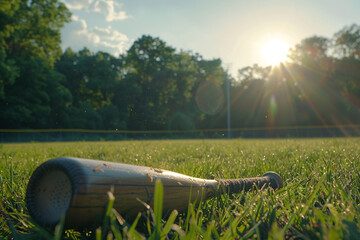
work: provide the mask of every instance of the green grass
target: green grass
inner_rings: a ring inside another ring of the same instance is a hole
[[[4,144],[0,148],[0,238],[31,239],[59,239],[63,237],[67,239],[125,239],[130,238],[139,239],[143,238],[158,239],[282,239],[360,239],[360,139],[356,138],[339,139],[243,140],[199,140],[155,141],[93,142]],[[187,214],[174,212],[166,219],[158,218],[161,211],[162,188],[158,186],[155,207],[144,213],[145,217],[138,219],[133,223],[123,222],[111,208],[111,199],[102,226],[96,230],[89,232],[76,232],[69,229],[63,233],[61,223],[53,232],[36,225],[29,217],[24,200],[27,183],[34,169],[44,161],[60,156],[69,156],[143,165],[170,170],[196,177],[213,179],[261,176],[264,172],[272,170],[279,173],[284,181],[284,188],[276,192],[269,190],[256,191],[230,196],[218,196],[200,206],[190,205]]]

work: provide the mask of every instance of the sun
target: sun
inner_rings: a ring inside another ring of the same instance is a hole
[[[286,60],[289,48],[288,44],[286,42],[279,39],[275,39],[268,41],[265,45],[262,50],[262,53],[267,65],[277,65]]]

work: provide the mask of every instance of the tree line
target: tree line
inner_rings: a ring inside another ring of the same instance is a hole
[[[0,7],[0,128],[22,129],[63,128],[136,130],[180,130],[222,128],[226,128],[226,86],[230,84],[231,127],[299,126],[351,124],[358,124],[360,120],[360,26],[355,24],[345,27],[329,38],[315,36],[304,39],[289,52],[289,61],[278,66],[266,67],[255,65],[239,69],[237,77],[232,77],[224,68],[220,59],[205,59],[197,53],[175,49],[159,38],[145,35],[136,40],[125,53],[117,57],[105,52],[92,52],[86,48],[76,52],[69,48],[62,52],[60,47],[61,39],[60,30],[66,22],[70,21],[71,14],[65,6],[56,0],[37,0],[29,1],[14,0],[1,2]]]

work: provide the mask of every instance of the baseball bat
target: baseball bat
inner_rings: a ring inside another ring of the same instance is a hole
[[[281,177],[277,173],[267,172],[262,177],[221,180],[209,180],[196,178],[165,170],[149,167],[85,159],[63,157],[50,160],[40,165],[34,172],[29,181],[26,193],[26,202],[31,217],[39,224],[45,227],[55,227],[65,214],[65,228],[75,228],[79,229],[93,226],[97,219],[101,219],[102,215],[109,200],[107,193],[111,188],[115,197],[114,208],[123,216],[133,217],[146,208],[138,199],[152,206],[155,181],[159,179],[162,183],[164,188],[163,210],[176,209],[181,212],[187,210],[189,201],[204,201],[218,194],[235,193],[252,189],[255,185],[259,188],[270,187],[276,190],[282,188],[283,184]]]

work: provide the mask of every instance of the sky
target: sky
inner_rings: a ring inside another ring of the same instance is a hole
[[[282,42],[287,48],[293,47],[303,39],[316,35],[330,38],[341,29],[354,23],[360,24],[360,0],[233,0],[91,0],[59,0],[65,3],[67,7],[72,13],[72,21],[66,24],[62,30],[62,46],[64,50],[69,47],[76,51],[86,47],[92,51],[104,51],[112,54],[117,57],[128,49],[134,41],[144,35],[158,37],[177,50],[183,50],[198,53],[208,60],[218,58],[222,60],[224,67],[236,78],[238,69],[255,64],[266,66],[270,64],[269,58],[264,52],[264,47],[275,40]],[[275,52],[267,50],[265,52]]]

